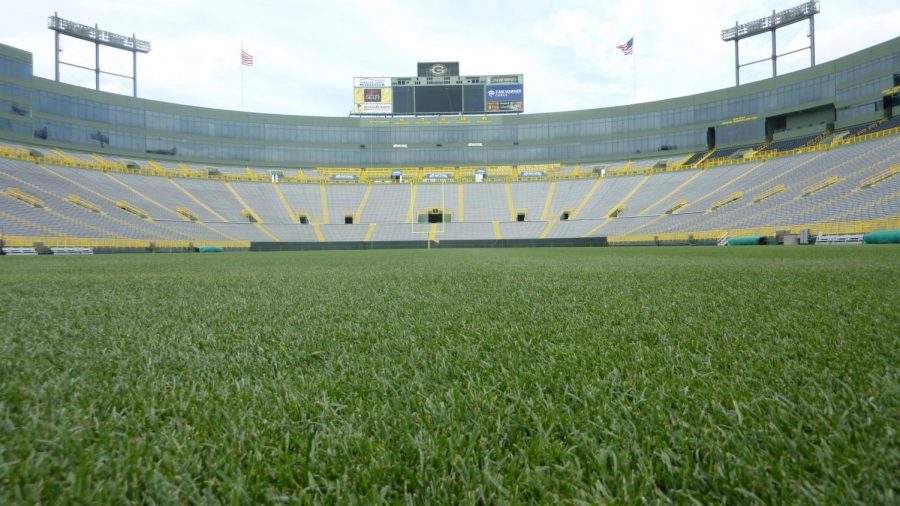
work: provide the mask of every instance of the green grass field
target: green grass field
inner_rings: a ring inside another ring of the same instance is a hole
[[[643,248],[395,251],[0,258],[0,503],[255,502],[637,502],[897,504],[900,487],[900,305],[900,248],[864,247]]]

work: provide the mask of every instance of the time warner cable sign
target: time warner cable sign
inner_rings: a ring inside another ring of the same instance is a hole
[[[485,87],[485,103],[487,111],[522,111],[524,108],[524,93],[522,84],[505,84],[503,85],[490,85]]]

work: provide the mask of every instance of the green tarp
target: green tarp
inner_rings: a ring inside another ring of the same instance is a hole
[[[728,245],[731,246],[752,245],[756,245],[765,244],[765,240],[764,236],[745,236],[741,237],[733,237],[728,240]]]
[[[866,244],[879,244],[900,243],[900,230],[882,230],[880,231],[875,231],[865,234],[862,241]]]
[[[225,248],[218,246],[200,246],[196,248],[197,252],[203,253],[216,252],[223,252]]]

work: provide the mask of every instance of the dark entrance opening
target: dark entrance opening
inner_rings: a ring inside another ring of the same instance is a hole
[[[563,222],[564,221],[568,220],[570,216],[570,212],[568,211],[563,211],[560,218]]]
[[[516,221],[519,222],[524,222],[526,217],[526,216],[525,212],[521,212],[521,211],[516,213]]]
[[[344,220],[344,224],[353,224],[354,222],[354,220],[353,215],[345,215]]]
[[[300,224],[304,224],[304,225],[309,223],[308,217],[306,215],[302,214],[298,216]]]
[[[428,223],[444,223],[444,216],[442,210],[438,208],[431,208],[428,213]]]
[[[716,145],[716,136],[715,127],[708,127],[706,136],[707,140],[707,150],[711,150],[715,149]]]
[[[900,85],[900,74],[892,74],[893,81],[894,93],[884,96],[882,105],[884,118],[889,119],[893,119],[893,107],[895,103],[900,105],[900,92],[896,92],[896,88]]]
[[[788,115],[780,115],[767,118],[765,122],[765,128],[766,142],[773,142],[775,134],[783,132],[787,130],[787,119]]]

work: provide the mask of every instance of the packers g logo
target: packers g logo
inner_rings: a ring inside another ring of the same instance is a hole
[[[432,74],[439,76],[443,75],[448,71],[447,67],[443,64],[434,64],[436,65],[432,65],[431,70],[430,68]]]

